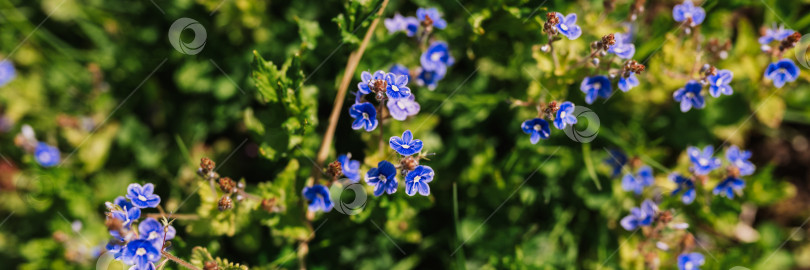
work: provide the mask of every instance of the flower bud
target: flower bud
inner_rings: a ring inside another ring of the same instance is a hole
[[[222,191],[226,193],[231,193],[234,191],[236,184],[231,178],[227,177],[223,177],[218,179],[218,185],[221,190]]]
[[[221,212],[222,211],[228,210],[233,208],[233,204],[232,200],[229,196],[225,195],[219,200],[218,204],[218,208]]]

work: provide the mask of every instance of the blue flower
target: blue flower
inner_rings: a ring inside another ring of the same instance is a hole
[[[34,152],[35,159],[38,163],[44,167],[52,167],[56,165],[60,162],[60,153],[58,148],[54,147],[42,142],[38,142],[36,146]]]
[[[615,149],[608,151],[608,157],[605,158],[604,162],[611,166],[612,173],[611,177],[615,177],[620,174],[624,166],[628,162],[628,158],[622,151]]]
[[[361,73],[361,79],[362,81],[358,83],[358,93],[363,95],[371,93],[371,88],[373,83],[384,80],[386,74],[383,70],[379,70],[374,73],[373,77],[369,72],[365,71]]]
[[[153,218],[146,218],[138,225],[138,229],[140,236],[139,240],[145,240],[150,242],[154,247],[158,249],[162,249],[164,245],[164,242],[172,239],[175,237],[176,231],[174,227],[170,225],[168,227],[164,227],[160,222]]]
[[[415,97],[412,92],[408,97],[401,99],[389,99],[387,102],[387,107],[391,116],[395,119],[400,121],[404,121],[409,116],[417,115],[421,108],[419,104],[415,101]]]
[[[111,217],[119,220],[123,222],[124,228],[129,228],[133,221],[137,220],[140,216],[141,212],[140,208],[133,206],[124,196],[119,196],[114,200],[114,204],[107,202],[106,205],[109,211],[110,211]]]
[[[623,228],[629,231],[631,231],[644,226],[650,226],[654,220],[655,215],[658,210],[657,204],[648,199],[643,202],[642,203],[641,207],[635,207],[631,209],[631,214],[621,219],[620,223]]]
[[[436,8],[419,8],[416,12],[417,17],[420,22],[425,23],[429,18],[432,22],[432,26],[440,29],[444,29],[447,24],[445,20],[444,21]]]
[[[598,75],[598,76],[587,77],[581,82],[580,90],[586,94],[586,98],[585,99],[587,104],[591,104],[595,101],[597,97],[608,98],[612,92],[611,83],[607,76]]]
[[[685,86],[684,88],[681,88],[674,92],[673,96],[675,100],[681,103],[680,108],[682,112],[687,112],[693,107],[700,109],[704,108],[706,104],[703,96],[701,93],[702,85],[697,82],[691,79]]]
[[[309,202],[308,207],[309,211],[314,212],[321,210],[325,212],[329,212],[333,208],[333,204],[330,196],[329,191],[324,185],[316,184],[311,187],[305,187],[303,190],[303,195]]]
[[[150,264],[159,261],[161,257],[161,252],[151,242],[144,240],[135,240],[128,243],[123,249],[123,253],[121,258],[124,263],[136,266],[138,270],[145,270],[150,269]]]
[[[557,28],[559,32],[566,37],[571,40],[577,39],[582,33],[580,26],[576,25],[577,17],[576,13],[572,13],[566,16],[558,12],[557,11],[556,15],[559,21]]]
[[[340,155],[337,160],[341,165],[343,175],[349,179],[354,183],[358,182],[360,179],[360,173],[359,169],[361,164],[358,160],[350,160],[350,154],[346,155]]]
[[[351,106],[349,112],[351,117],[356,119],[352,124],[352,128],[356,130],[363,128],[369,132],[374,130],[378,124],[378,120],[376,118],[377,113],[376,110],[372,104],[368,102],[363,102]]]
[[[575,106],[572,102],[566,101],[561,104],[557,112],[556,117],[553,122],[555,127],[560,130],[564,129],[568,125],[573,125],[577,123],[577,119],[572,113],[574,112]]]
[[[685,0],[682,4],[676,5],[673,9],[673,17],[676,22],[683,22],[687,20],[687,19],[691,19],[690,28],[700,24],[704,21],[706,15],[704,10],[700,7],[695,7],[691,0]]]
[[[654,183],[654,179],[652,169],[648,166],[642,166],[638,171],[637,175],[633,175],[629,173],[625,174],[622,180],[622,189],[626,191],[634,191],[634,193],[638,195],[642,193],[643,189],[648,186],[650,186]]]
[[[430,189],[427,183],[433,181],[434,173],[433,169],[427,166],[419,165],[412,171],[408,173],[405,180],[406,190],[405,190],[407,195],[412,196],[418,191],[420,195],[427,196],[430,194]]]
[[[615,41],[616,41],[614,45],[610,46],[607,51],[608,53],[612,53],[616,55],[622,59],[630,59],[634,56],[635,50],[635,45],[630,41],[631,36],[628,34],[619,33],[615,33],[614,36]]]
[[[634,75],[636,74],[631,72],[629,76],[626,78],[622,76],[620,76],[618,84],[619,89],[623,91],[624,92],[626,92],[635,87],[639,85],[640,83],[639,79]]]
[[[696,196],[696,194],[694,182],[691,178],[687,178],[678,174],[674,173],[669,175],[670,180],[676,183],[678,187],[670,195],[674,196],[680,192],[684,191],[682,198],[683,203],[687,204],[691,204],[694,200]]]
[[[679,270],[700,270],[700,266],[701,266],[705,263],[704,256],[699,253],[685,253],[678,256],[678,266]]]
[[[392,73],[396,75],[403,75],[407,77],[410,82],[410,71],[406,66],[399,64],[395,64],[389,69],[390,73]]]
[[[748,160],[751,156],[751,151],[740,150],[738,146],[731,146],[726,152],[726,158],[732,165],[738,169],[741,176],[744,176],[753,174],[755,170],[755,166]]]
[[[387,161],[383,160],[378,163],[378,167],[369,170],[366,175],[366,182],[370,185],[374,187],[373,195],[378,196],[384,193],[392,194],[396,192],[398,184],[396,177],[397,171],[394,165]]]
[[[5,85],[15,78],[16,74],[16,72],[13,65],[10,61],[6,60],[2,60],[1,62],[0,60],[0,87],[4,86]]]
[[[435,71],[442,75],[443,77],[447,67],[453,65],[455,59],[450,55],[449,50],[447,43],[440,41],[434,41],[425,52],[421,55],[420,60],[421,65],[424,70]]]
[[[393,18],[385,19],[384,23],[390,34],[400,31],[406,31],[407,36],[411,37],[415,35],[418,30],[419,25],[419,21],[414,17],[404,17],[398,13],[396,13]]]
[[[729,85],[733,77],[733,73],[728,70],[719,70],[716,75],[711,75],[707,77],[710,84],[709,93],[714,97],[718,97],[722,94],[728,95],[732,95],[733,91],[732,87]]]
[[[758,40],[760,44],[767,45],[774,41],[782,41],[787,37],[794,33],[794,31],[790,29],[785,29],[783,25],[777,27],[775,24],[772,28],[766,29],[766,33]]]
[[[531,134],[531,143],[535,144],[541,139],[545,139],[549,138],[550,134],[550,130],[549,125],[547,121],[541,118],[534,118],[536,119],[527,120],[522,123],[521,127],[524,133]]]
[[[404,156],[409,156],[417,153],[422,150],[423,146],[423,142],[418,139],[413,139],[413,133],[409,130],[407,130],[403,133],[401,138],[397,136],[392,136],[389,141],[389,144],[391,148],[400,154]]]
[[[407,87],[408,77],[403,75],[396,75],[392,73],[389,73],[386,75],[387,89],[386,93],[389,99],[400,99],[405,98],[411,95],[410,87]]]
[[[156,270],[155,264],[150,262],[150,263],[147,264],[146,268],[142,268],[145,270]],[[140,270],[140,266],[135,266],[135,265],[131,267],[127,270]]]
[[[160,202],[160,196],[153,194],[154,188],[154,184],[148,183],[142,186],[136,183],[134,183],[129,185],[127,189],[127,193],[126,197],[131,200],[133,205],[138,208],[152,208],[157,207]]]
[[[741,179],[734,177],[729,176],[718,184],[713,190],[713,194],[723,196],[733,200],[735,192],[741,192],[745,186],[745,182]]]
[[[119,239],[112,239],[105,245],[105,249],[112,254],[113,254],[115,259],[119,259],[120,258],[122,254],[122,250],[124,246],[124,242]]]
[[[687,153],[689,157],[692,164],[692,169],[696,175],[705,175],[709,173],[713,170],[719,168],[721,165],[721,160],[713,157],[714,151],[713,146],[710,145],[705,147],[702,151],[696,147],[687,147]]]
[[[789,59],[783,59],[777,62],[773,63],[769,65],[765,72],[765,77],[773,81],[774,84],[777,88],[781,88],[787,82],[793,82],[798,78],[800,71],[793,61]]]
[[[417,85],[423,86],[427,86],[429,90],[433,90],[436,88],[438,81],[442,79],[445,75],[446,70],[434,71],[429,71],[422,68],[417,78]]]

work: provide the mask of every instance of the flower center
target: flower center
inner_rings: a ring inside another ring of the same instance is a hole
[[[716,82],[716,85],[722,85],[723,83],[723,78],[718,78]]]
[[[536,131],[540,131],[542,128],[542,126],[538,124],[537,123],[534,127],[535,132]]]
[[[405,104],[402,103],[404,102],[397,101],[396,104],[399,109],[404,110],[405,108]]]
[[[708,160],[705,158],[700,158],[698,161],[698,163],[702,166],[704,166],[708,165]]]
[[[150,233],[148,237],[149,240],[156,239],[160,237],[160,236],[156,231],[155,233],[154,231]]]
[[[147,253],[145,249],[143,248],[138,248],[136,251],[136,255],[138,256],[142,256],[146,254]]]
[[[686,95],[687,98],[691,98],[695,97],[695,94],[691,92],[687,92]]]
[[[780,68],[776,71],[779,73],[786,74],[787,72],[788,71],[784,68]]]
[[[695,269],[694,268],[694,264],[692,262],[688,262],[684,264],[684,269],[689,270]]]
[[[364,119],[368,120],[369,118],[369,117],[368,113],[363,112],[362,115],[363,119]]]
[[[405,149],[409,149],[411,147],[407,144],[404,144],[400,146]]]
[[[593,88],[598,90],[599,89],[601,88],[601,83],[594,83],[593,86]]]
[[[399,90],[399,89],[396,85],[392,85],[392,90],[396,92],[400,91]]]
[[[432,53],[430,57],[432,61],[439,61],[441,58],[442,54],[438,52]]]
[[[387,180],[387,179],[385,175],[380,175],[377,177],[381,180],[379,181],[386,182]]]
[[[569,28],[568,29],[567,25],[563,24],[560,24],[560,28],[564,31],[567,31]]]
[[[421,180],[421,176],[417,176],[414,178],[414,182],[419,182]]]
[[[142,195],[138,195],[138,199],[142,201],[146,201],[147,199],[146,197]]]
[[[51,160],[51,156],[49,154],[45,153],[40,153],[42,154],[38,155],[39,159],[42,163],[49,163]]]

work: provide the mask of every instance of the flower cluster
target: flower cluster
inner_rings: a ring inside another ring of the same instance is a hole
[[[591,43],[591,53],[589,57],[592,64],[598,68],[602,62],[600,58],[612,53],[625,61],[620,68],[609,72],[608,76],[604,75],[596,75],[585,78],[580,85],[580,90],[586,95],[585,100],[587,104],[591,104],[598,98],[609,98],[613,90],[612,79],[618,77],[616,84],[621,91],[626,92],[633,88],[638,86],[640,82],[636,75],[644,71],[646,67],[631,58],[635,55],[635,46],[632,42],[632,35],[629,33],[616,33],[603,36],[601,40],[595,41]],[[607,69],[610,70],[611,65],[611,61],[605,61]]]
[[[552,121],[554,125],[557,129],[562,130],[577,123],[577,118],[574,114],[575,106],[572,102],[568,101],[563,102],[558,105],[556,101],[553,101],[544,107],[542,106],[538,106],[538,117],[524,121],[521,125],[523,132],[530,135],[530,140],[532,144],[536,144],[541,139],[548,139],[550,136],[550,129],[548,121],[543,118],[547,118]]]
[[[712,97],[719,97],[722,95],[730,95],[734,93],[730,83],[733,78],[733,73],[728,70],[718,70],[714,67],[707,64],[701,70],[702,77],[699,82],[691,79],[684,87],[679,89],[672,94],[675,101],[680,102],[680,108],[682,112],[687,112],[692,108],[701,109],[705,108],[706,103],[703,90],[708,85],[708,91]]]
[[[772,28],[764,29],[763,34],[759,39],[762,51],[770,56],[779,60],[769,64],[764,73],[764,77],[772,81],[773,85],[778,88],[783,87],[786,83],[795,81],[798,78],[800,71],[796,64],[791,59],[783,58],[784,52],[789,49],[794,48],[801,38],[801,34],[790,29],[786,29],[782,26],[773,25]],[[774,50],[774,43],[778,44]]]
[[[379,196],[384,193],[391,194],[395,193],[398,187],[397,172],[398,168],[405,177],[405,192],[410,196],[414,196],[417,192],[421,195],[426,196],[430,195],[430,189],[428,183],[432,181],[434,176],[434,170],[428,166],[418,164],[420,159],[424,157],[421,153],[423,146],[423,141],[414,138],[411,130],[406,130],[401,137],[397,136],[392,136],[389,140],[389,146],[401,156],[400,163],[395,165],[386,160],[380,161],[377,167],[370,169],[367,173],[365,178],[367,183],[374,188],[374,195]]]
[[[58,165],[61,160],[59,148],[37,140],[35,133],[32,127],[28,125],[23,125],[20,132],[15,139],[15,143],[26,151],[33,154],[35,161],[44,167],[52,167]]]
[[[379,103],[386,102],[392,118],[402,121],[408,117],[417,114],[420,108],[419,104],[415,100],[414,96],[407,84],[409,79],[409,75],[399,75],[392,72],[387,73],[381,70],[377,70],[374,75],[364,71],[361,75],[362,80],[358,85],[358,91],[356,94],[355,104],[350,107],[349,112],[350,116],[355,119],[351,127],[356,130],[363,129],[369,132],[375,130],[379,122],[377,118],[378,110],[373,104],[365,100],[365,96],[369,94],[373,94]]]
[[[691,0],[686,0],[681,4],[674,6],[673,11],[673,18],[676,22],[680,22],[684,24],[688,29],[693,28],[703,22],[706,16],[706,14],[703,8],[694,6]]]
[[[678,186],[672,193],[673,196],[681,193],[681,200],[686,204],[691,204],[694,200],[697,194],[695,190],[696,182],[705,183],[709,174],[713,171],[722,167],[722,161],[718,158],[713,157],[714,153],[714,147],[708,146],[702,150],[695,147],[689,147],[687,150],[691,165],[690,170],[693,176],[689,177],[674,173],[670,175],[670,179]],[[745,186],[745,182],[741,177],[753,174],[755,170],[755,166],[748,160],[751,156],[750,151],[741,150],[736,146],[731,146],[726,151],[726,159],[728,163],[725,174],[713,190],[713,194],[733,199],[736,194],[740,194]]]
[[[416,17],[404,17],[400,14],[396,14],[391,18],[385,19],[384,23],[390,34],[402,31],[409,37],[416,37],[418,41],[429,41],[435,29],[446,29],[447,23],[436,8],[419,8],[416,12]],[[430,90],[434,90],[437,86],[439,81],[445,77],[448,67],[454,64],[454,58],[450,55],[447,43],[442,41],[431,41],[429,46],[423,52],[420,58],[420,67],[415,69],[417,86],[425,86]],[[400,75],[409,75],[410,71],[406,67],[396,64],[391,70],[392,73]]]
[[[112,202],[107,202],[106,206],[108,210],[106,224],[110,234],[114,238],[107,244],[106,249],[117,259],[128,265],[133,265],[132,269],[142,270],[155,269],[155,265],[163,256],[162,254],[167,246],[166,241],[175,238],[176,231],[174,227],[150,217],[139,221],[143,209],[159,207],[160,197],[154,193],[154,185],[150,183],[143,185],[133,183],[128,186],[126,196],[120,196]]]

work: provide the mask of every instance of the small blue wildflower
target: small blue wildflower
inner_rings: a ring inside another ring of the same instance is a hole
[[[608,98],[612,92],[611,83],[607,76],[598,75],[598,76],[587,77],[581,82],[580,90],[586,94],[585,100],[587,104],[591,104],[595,101],[597,97]]]
[[[160,249],[164,246],[164,241],[172,240],[176,235],[176,231],[174,227],[170,225],[165,228],[160,222],[153,218],[145,218],[138,226],[138,231],[140,235],[140,240],[145,240],[151,242],[155,248]]]
[[[638,171],[637,175],[635,175],[628,173],[623,177],[622,182],[622,189],[626,191],[632,191],[637,195],[641,194],[645,187],[650,186],[654,183],[654,179],[652,169],[648,166],[642,166]]]
[[[783,59],[777,62],[773,63],[769,65],[765,72],[765,77],[773,81],[775,87],[780,88],[786,83],[795,81],[798,77],[800,73],[799,69],[794,62],[790,59]]]
[[[60,162],[60,153],[58,148],[54,147],[42,142],[38,142],[36,146],[34,152],[35,159],[38,163],[44,167],[52,167],[56,165]]]
[[[778,27],[774,24],[772,28],[766,29],[765,35],[764,35],[758,39],[759,43],[763,45],[767,45],[774,41],[782,41],[787,37],[794,33],[794,31],[790,29],[785,29],[783,24]]]
[[[111,214],[110,217],[120,220],[125,229],[128,229],[132,222],[136,220],[140,217],[141,213],[140,208],[133,206],[124,196],[119,196],[114,200],[114,204],[109,202],[106,203],[106,205]]]
[[[427,86],[430,91],[435,89],[439,80],[443,79],[445,75],[446,70],[435,71],[431,71],[422,69],[417,77],[417,85],[423,86]]]
[[[127,193],[126,197],[131,200],[132,204],[136,207],[141,208],[152,208],[157,207],[160,202],[160,196],[153,194],[154,188],[154,184],[148,183],[142,186],[136,183],[134,183],[129,185],[127,189]]]
[[[406,120],[408,116],[412,116],[418,114],[421,108],[419,104],[415,101],[415,97],[412,92],[408,97],[401,99],[389,99],[387,102],[387,107],[391,116],[395,119],[401,121]]]
[[[618,84],[619,89],[624,92],[626,92],[640,84],[639,80],[634,73],[631,72],[629,76],[626,78],[622,76],[620,76]]]
[[[374,187],[374,196],[379,196],[384,193],[392,194],[396,192],[398,184],[396,177],[397,171],[394,165],[387,161],[383,160],[378,163],[378,167],[369,170],[366,175],[366,182],[370,185]]]
[[[430,189],[428,183],[432,181],[434,176],[434,172],[433,169],[427,166],[419,165],[412,171],[408,173],[405,180],[406,190],[405,190],[407,195],[412,196],[418,191],[420,195],[427,196],[430,194]]]
[[[421,55],[420,60],[421,65],[424,70],[435,71],[439,73],[443,76],[445,72],[447,67],[453,65],[455,59],[450,55],[448,46],[446,42],[440,41],[434,41],[428,48],[425,52]]]
[[[669,175],[669,179],[677,184],[678,187],[670,194],[674,196],[684,190],[684,192],[681,199],[684,204],[691,204],[694,200],[696,196],[695,185],[693,179],[685,177],[675,173]]]
[[[735,192],[742,192],[742,190],[745,186],[745,182],[739,178],[729,176],[718,184],[713,190],[713,194],[716,195],[724,196],[730,199],[734,199]]]
[[[716,75],[711,75],[707,77],[710,84],[709,93],[714,97],[718,97],[722,94],[728,95],[732,95],[733,91],[732,87],[729,85],[733,77],[733,73],[728,70],[719,70]]]
[[[567,16],[562,16],[564,15],[558,12],[557,11],[556,15],[559,21],[557,28],[559,32],[566,37],[571,40],[577,39],[582,33],[580,26],[576,25],[577,17],[575,13],[568,14]]]
[[[308,211],[315,212],[321,210],[327,212],[331,211],[333,207],[333,204],[330,196],[329,191],[324,185],[316,184],[311,187],[305,187],[303,190],[303,196],[309,201],[308,206]]]
[[[700,270],[700,266],[701,266],[705,263],[704,256],[699,253],[686,253],[678,255],[678,270]]]
[[[410,74],[410,70],[405,66],[401,64],[395,64],[389,69],[390,73],[392,73],[396,75],[402,75],[408,77],[409,82],[411,79]]]
[[[610,46],[607,51],[608,53],[612,53],[622,59],[630,59],[634,56],[635,52],[635,45],[631,42],[630,38],[631,38],[630,34],[616,33],[614,35],[615,42],[616,41],[614,45]]]
[[[159,261],[161,257],[161,253],[159,249],[154,246],[151,242],[144,240],[135,240],[126,244],[123,248],[123,253],[121,257],[122,261],[126,264],[135,265],[136,269],[141,270],[145,270],[150,269],[150,264]]]
[[[396,75],[392,73],[389,73],[386,75],[387,89],[386,93],[389,99],[400,99],[405,98],[411,95],[410,87],[407,87],[408,77],[403,75]]]
[[[568,125],[573,125],[577,123],[577,118],[573,114],[575,106],[572,102],[566,101],[561,104],[557,112],[556,117],[553,122],[555,127],[560,130],[564,129]]]
[[[122,240],[118,239],[112,239],[105,245],[105,249],[110,253],[113,254],[115,259],[119,259],[123,254],[121,252],[124,246],[124,242]]]
[[[351,106],[349,112],[351,117],[356,119],[352,124],[352,128],[356,130],[363,129],[363,128],[367,131],[372,131],[376,128],[378,124],[378,120],[376,118],[377,113],[376,110],[372,104],[368,102],[363,102]]]
[[[13,65],[10,61],[6,60],[2,60],[1,62],[0,60],[0,87],[4,86],[16,77],[16,71]]]
[[[444,29],[447,25],[446,21],[443,19],[436,8],[420,8],[416,10],[416,15],[419,21],[424,24],[433,22],[430,25],[439,29]]]
[[[642,202],[641,207],[635,207],[631,209],[631,214],[621,219],[620,223],[622,227],[628,231],[634,230],[640,227],[650,226],[654,220],[656,214],[658,210],[657,204],[648,199]]]
[[[374,82],[385,80],[386,73],[381,70],[377,70],[373,75],[366,71],[361,73],[361,79],[362,81],[358,83],[358,93],[363,95],[370,94],[372,85]]]
[[[704,97],[701,93],[703,86],[699,83],[691,79],[685,86],[684,88],[681,88],[674,92],[673,96],[676,101],[680,102],[680,108],[682,112],[687,112],[693,107],[698,109],[702,109],[706,105]]]
[[[617,149],[613,149],[608,152],[608,156],[604,160],[605,163],[611,166],[612,173],[611,177],[617,177],[621,172],[624,166],[628,161],[628,157],[621,151]]]
[[[696,147],[689,147],[686,149],[693,167],[691,167],[695,174],[700,175],[706,175],[715,169],[719,168],[721,165],[721,159],[713,157],[714,151],[714,147],[710,145],[705,147],[702,151]]]
[[[755,169],[755,165],[754,165],[748,160],[751,156],[751,151],[741,150],[740,151],[739,147],[733,145],[727,149],[726,153],[726,157],[729,162],[735,167],[739,170],[739,174],[742,176],[750,175],[754,173]]]
[[[700,24],[704,21],[706,15],[704,9],[700,7],[695,7],[691,0],[685,0],[682,4],[676,5],[673,9],[673,17],[676,22],[683,22],[689,19],[690,25],[688,26],[693,27]]]
[[[409,130],[407,130],[403,133],[401,138],[397,136],[392,136],[389,141],[389,144],[391,148],[400,154],[404,156],[409,156],[417,153],[422,150],[423,146],[423,142],[418,139],[413,139],[413,133]]]
[[[407,36],[411,37],[415,35],[418,30],[419,25],[419,21],[414,17],[404,17],[398,13],[396,13],[393,18],[385,19],[384,24],[388,30],[390,34],[400,31],[406,32]]]
[[[547,121],[541,118],[537,118],[533,119],[527,120],[522,123],[521,127],[524,133],[532,135],[530,140],[532,144],[536,144],[540,139],[548,139],[550,135],[550,130],[549,125]]]
[[[151,262],[147,264],[146,268],[142,269],[145,270],[156,270],[156,267],[153,262],[152,264]],[[140,270],[139,267],[140,266],[133,266],[128,269],[129,270]]]
[[[344,155],[340,155],[336,160],[341,163],[341,167],[343,175],[349,179],[354,183],[358,182],[360,179],[360,173],[359,169],[361,164],[359,160],[351,160],[351,154]]]

